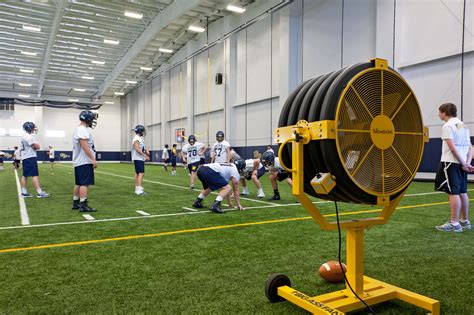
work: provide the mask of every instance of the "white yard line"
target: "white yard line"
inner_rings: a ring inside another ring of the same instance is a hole
[[[18,172],[15,168],[16,186],[17,184],[18,197],[20,210],[21,220],[21,224],[24,225],[30,225],[30,222],[26,206],[24,199],[21,195],[21,187],[19,178],[18,173]]]
[[[137,210],[136,212],[141,215],[146,216],[150,216],[150,214],[146,212],[141,210]]]
[[[194,212],[197,212],[198,210],[192,208],[186,207],[182,207],[182,209]]]

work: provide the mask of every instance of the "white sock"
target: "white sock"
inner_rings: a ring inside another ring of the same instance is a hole
[[[135,191],[140,191],[140,186],[135,186]]]
[[[86,198],[80,198],[80,201],[81,203],[87,200],[87,196]]]
[[[35,190],[38,192],[36,193],[41,194],[42,193],[42,189],[40,188],[39,188]]]
[[[258,194],[259,194],[263,193],[263,189],[261,188],[259,189],[258,190]]]
[[[203,200],[205,197],[201,192],[198,197],[199,199]]]
[[[80,199],[79,196],[74,195],[73,198],[74,201],[76,201]]]
[[[248,187],[244,187],[243,190],[244,193],[249,193]]]
[[[219,202],[221,202],[223,199],[223,197],[219,196],[217,196],[215,200]]]
[[[459,224],[459,222],[454,222],[450,221],[450,223],[454,226],[458,226]]]
[[[27,194],[27,189],[25,188],[21,188],[22,195],[23,194]]]

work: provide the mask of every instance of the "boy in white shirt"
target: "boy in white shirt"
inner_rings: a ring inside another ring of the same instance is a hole
[[[142,181],[144,176],[145,170],[145,161],[150,160],[149,156],[150,154],[145,145],[144,137],[146,134],[146,128],[142,125],[138,125],[134,128],[135,134],[132,140],[132,148],[131,150],[132,160],[135,166],[135,195],[146,195],[142,186]]]
[[[167,167],[169,162],[169,148],[168,144],[165,144],[163,150],[162,154],[162,158],[164,165],[163,163],[163,168],[166,170],[164,171],[168,171]]]
[[[15,169],[19,169],[20,168],[21,158],[21,153],[20,149],[16,146],[14,148],[15,150],[13,156],[13,162]]]
[[[215,162],[217,163],[221,163],[230,162],[231,158],[231,147],[229,143],[225,140],[224,139],[224,132],[219,130],[216,134],[216,140],[217,140],[212,147],[211,158],[211,163]]]
[[[435,180],[435,189],[448,193],[451,213],[450,220],[444,224],[436,227],[437,230],[451,232],[460,232],[471,229],[471,225],[468,217],[469,201],[467,193],[467,174],[473,172],[474,168],[471,164],[472,158],[472,145],[470,139],[470,133],[468,128],[462,121],[457,118],[457,109],[455,105],[451,103],[445,103],[439,107],[439,118],[445,122],[442,128],[442,154],[440,164],[438,168]]]
[[[75,182],[72,209],[82,212],[95,212],[96,208],[89,207],[88,202],[88,189],[90,185],[94,185],[94,169],[97,167],[96,154],[93,138],[89,128],[93,128],[96,126],[98,115],[88,110],[84,110],[79,114],[80,123],[73,134],[73,162],[75,178]]]
[[[49,151],[48,151],[50,166],[52,170],[54,167],[55,155],[55,151],[51,145],[47,146],[49,147]]]
[[[48,194],[41,189],[39,179],[39,175],[37,159],[37,152],[40,148],[40,144],[36,141],[35,134],[37,133],[37,129],[36,125],[32,122],[25,122],[23,126],[25,133],[22,138],[21,144],[22,149],[22,153],[23,175],[21,179],[21,196],[25,198],[27,197],[31,197],[34,195],[27,193],[27,181],[28,177],[32,177],[32,182],[37,192],[37,198],[48,198],[50,194]]]

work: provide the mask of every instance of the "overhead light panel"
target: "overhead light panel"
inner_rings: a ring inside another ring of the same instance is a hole
[[[126,83],[131,84],[137,84],[137,81],[133,80],[126,80]]]
[[[20,68],[20,72],[27,73],[34,73],[34,70],[30,69],[28,69]]]
[[[115,104],[115,102],[113,101],[106,101],[103,103],[108,104]]]
[[[238,13],[242,13],[246,11],[246,8],[241,7],[237,5],[235,5],[229,4],[228,6],[227,4],[226,10]]]
[[[40,32],[41,30],[41,28],[36,26],[28,25],[24,25],[22,26],[23,30],[36,32]]]
[[[104,42],[106,44],[118,45],[120,41],[118,40],[104,39],[103,43]]]
[[[188,30],[195,32],[204,32],[205,30],[205,28],[198,26],[194,25],[190,25],[188,28]]]
[[[126,11],[125,10],[124,15],[128,17],[137,19],[141,19],[143,18],[143,14],[135,12],[130,11]]]
[[[82,76],[82,79],[92,80],[95,78],[92,76]]]
[[[122,92],[114,92],[115,95],[120,96],[122,96],[126,93]]]
[[[106,63],[104,61],[92,60],[90,61],[94,64],[100,65],[104,65]]]
[[[32,52],[26,51],[21,50],[21,54],[31,56],[37,56],[37,53],[36,52]]]
[[[18,94],[18,97],[25,98],[29,98],[30,96],[30,94]]]
[[[151,71],[154,69],[151,67],[140,67],[141,70],[146,71]]]
[[[82,88],[75,88],[72,90],[79,92],[85,92],[86,90]]]
[[[71,98],[69,99],[68,100],[68,101],[73,102],[78,102],[78,99],[75,99]]]
[[[19,83],[19,86],[26,87],[31,87],[31,84],[29,83]]]
[[[163,48],[159,48],[159,51],[165,53],[171,53],[174,51],[171,49]]]

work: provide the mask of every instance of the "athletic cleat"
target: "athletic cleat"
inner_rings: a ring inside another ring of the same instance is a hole
[[[87,202],[82,202],[84,203],[81,203],[79,210],[79,212],[95,212],[98,211],[94,208],[88,206]]]
[[[275,194],[270,198],[267,200],[281,200],[281,198],[279,194]]]
[[[221,206],[220,208],[221,202],[219,201],[214,201],[214,202],[210,208],[209,208],[212,212],[220,214],[223,214],[224,212],[223,210],[222,212]]]
[[[71,209],[74,210],[79,210],[80,208],[80,201],[78,200],[73,200],[73,203]]]
[[[451,232],[463,232],[463,229],[460,224],[456,225],[454,225],[450,222],[446,222],[445,224],[438,226],[435,227],[436,229],[440,231]]]
[[[249,195],[249,191],[243,190],[241,193],[241,195],[248,196]]]
[[[471,230],[471,224],[469,220],[465,220],[467,221],[459,221],[460,224],[463,230]]]
[[[201,202],[202,202],[202,200],[198,198],[194,201],[194,202],[192,206],[195,208],[200,208],[198,209],[204,208],[204,207]]]
[[[265,198],[265,194],[262,192],[257,194],[257,198]]]
[[[21,196],[24,198],[28,198],[33,197],[33,195],[29,193],[24,194],[26,193],[21,193]]]
[[[37,194],[37,198],[43,199],[44,198],[49,198],[50,196],[50,195],[43,191],[41,193]]]
[[[143,191],[135,191],[135,194],[139,196],[144,196],[147,194]]]
[[[192,190],[196,187],[194,185],[190,185],[190,187],[188,187]]]

